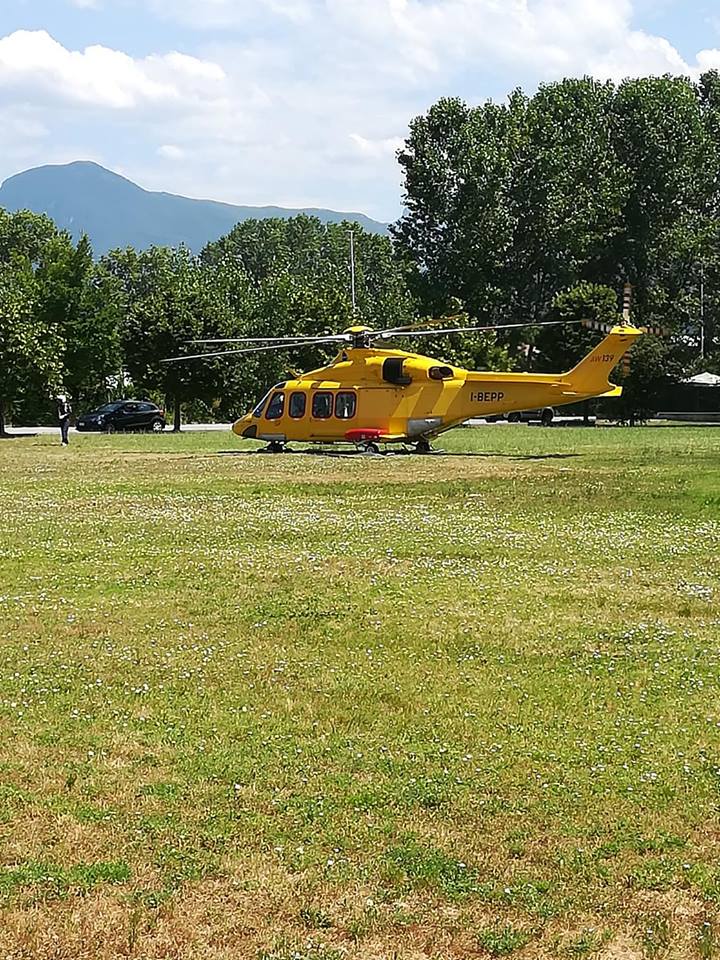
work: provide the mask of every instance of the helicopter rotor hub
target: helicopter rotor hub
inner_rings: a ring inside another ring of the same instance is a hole
[[[364,332],[362,333],[353,334],[352,347],[358,349],[369,349],[371,346],[371,334]]]

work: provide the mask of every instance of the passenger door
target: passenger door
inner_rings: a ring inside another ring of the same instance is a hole
[[[159,414],[159,412],[153,403],[145,402],[141,402],[139,405],[139,410],[136,424],[144,429],[148,429],[153,421]]]
[[[316,439],[328,439],[335,438],[338,434],[338,423],[333,421],[334,393],[328,390],[319,390],[311,394],[310,403],[310,437]]]
[[[124,404],[121,410],[118,425],[120,429],[128,430],[137,429],[141,420],[140,409],[140,403],[136,402],[129,402]]]

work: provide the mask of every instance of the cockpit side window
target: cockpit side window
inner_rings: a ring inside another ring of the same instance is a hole
[[[276,392],[273,395],[269,405],[265,414],[265,419],[278,419],[282,417],[284,410],[285,400],[285,396],[284,392]]]
[[[286,385],[287,380],[277,383],[267,391],[267,392],[252,411],[252,416],[256,418],[261,417],[268,399],[274,391],[281,391]]]

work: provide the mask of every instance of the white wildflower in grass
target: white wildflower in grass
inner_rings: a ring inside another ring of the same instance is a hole
[[[83,437],[61,461],[43,439],[13,443],[0,460],[0,717],[6,727],[0,805],[10,847],[0,884],[9,938],[40,923],[58,933],[54,953],[76,953],[63,910],[85,923],[99,903],[117,920],[103,934],[114,953],[127,952],[130,929],[138,956],[163,952],[167,932],[207,954],[227,937],[227,915],[248,916],[267,956],[336,960],[343,953],[389,955],[405,940],[425,953],[445,949],[449,930],[459,951],[522,949],[527,955],[601,951],[618,931],[636,931],[635,953],[664,948],[663,928],[637,906],[666,895],[669,902],[712,904],[718,898],[713,829],[708,814],[720,783],[720,608],[718,604],[720,522],[714,500],[718,443],[713,430],[547,431],[486,429],[451,433],[442,446],[493,456],[365,459],[217,454],[238,440],[214,435]],[[673,913],[672,944],[700,943],[701,913]]]

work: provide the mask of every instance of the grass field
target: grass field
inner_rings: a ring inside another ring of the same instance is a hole
[[[566,430],[503,426],[454,431],[442,444],[457,456],[374,458],[248,455],[231,435],[78,437],[66,451],[48,436],[0,443],[0,958],[252,958],[309,960],[497,957],[708,958],[720,953],[720,430],[692,428]]]

